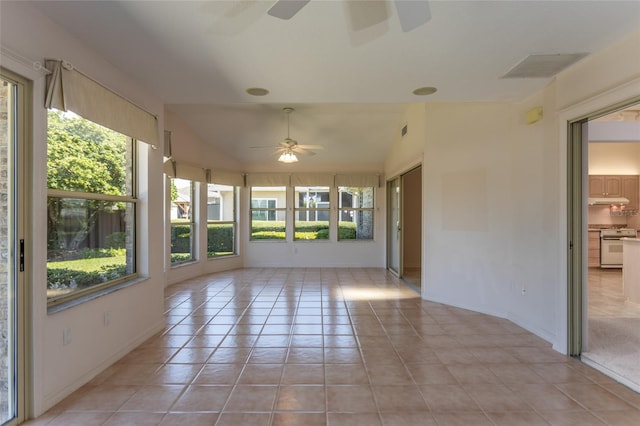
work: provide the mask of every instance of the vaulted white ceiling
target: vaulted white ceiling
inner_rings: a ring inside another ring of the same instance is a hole
[[[124,1],[57,1],[36,2],[38,8],[166,102],[168,109],[180,115],[203,139],[245,163],[254,165],[276,161],[262,150],[251,150],[250,146],[275,145],[286,136],[286,122],[281,109],[291,105],[297,110],[291,117],[291,136],[303,144],[322,144],[326,149],[300,161],[315,165],[361,163],[381,165],[400,126],[405,104],[414,102],[520,101],[550,83],[550,78],[506,79],[500,77],[529,54],[595,53],[640,27],[640,1],[428,1],[432,17],[426,24],[410,32],[402,32],[392,1],[383,2],[388,18],[378,24],[360,31],[353,30],[354,2],[312,0],[290,20],[281,20],[266,14],[274,1]],[[432,85],[439,90],[429,97],[413,96],[413,89]],[[265,97],[253,97],[244,92],[248,87],[263,87],[271,92]],[[356,9],[365,21],[367,12],[381,9],[362,1]]]

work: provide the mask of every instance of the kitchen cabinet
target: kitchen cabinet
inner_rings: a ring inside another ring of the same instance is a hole
[[[603,198],[623,197],[629,199],[629,204],[625,206],[625,210],[638,210],[640,207],[640,177],[637,175],[589,175],[589,197]]]
[[[621,176],[622,196],[629,199],[629,203],[625,207],[626,210],[638,210],[640,206],[640,177],[636,175],[628,175],[626,176]]]
[[[588,230],[588,267],[600,267],[600,231],[594,231]]]
[[[621,176],[609,175],[589,175],[589,197],[622,197],[622,189]]]

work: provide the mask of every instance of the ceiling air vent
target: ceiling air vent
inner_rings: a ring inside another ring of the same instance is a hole
[[[516,65],[505,74],[502,78],[547,78],[552,77],[564,69],[577,62],[589,54],[586,53],[577,53],[573,54],[552,54],[530,55]]]

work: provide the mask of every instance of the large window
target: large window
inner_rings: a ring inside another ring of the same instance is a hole
[[[294,190],[295,211],[294,216],[294,240],[329,240],[330,192],[329,187],[295,187]]]
[[[339,199],[339,223],[338,240],[368,240],[373,239],[374,215],[374,187],[338,187]]]
[[[69,112],[48,110],[47,177],[48,192],[47,213],[47,296],[50,304],[57,304],[123,281],[136,275],[136,203],[135,166],[136,140],[101,126]]]
[[[280,187],[251,187],[251,202],[250,206],[251,222],[251,240],[282,240],[286,239],[286,187],[282,186]]]
[[[212,184],[207,184],[207,254],[209,258],[213,257],[231,255],[236,254],[235,242],[236,238],[236,188],[231,186]]]
[[[194,261],[195,259],[195,223],[194,214],[196,209],[195,202],[195,185],[193,181],[179,178],[169,178],[170,185],[171,203],[170,209],[171,245],[171,264],[174,265]]]

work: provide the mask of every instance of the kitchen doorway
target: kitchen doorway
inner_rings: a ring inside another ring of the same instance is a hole
[[[418,166],[392,179],[387,182],[387,203],[388,209],[387,216],[388,220],[387,227],[387,268],[420,293],[422,285],[422,167]]]
[[[625,285],[629,286],[628,278],[623,280],[625,265],[622,261],[622,244],[616,236],[634,236],[640,228],[640,102],[636,99],[591,114],[581,120],[570,123],[569,154],[569,243],[570,253],[569,272],[570,354],[581,357],[583,361],[636,391],[640,391],[640,366],[637,362],[637,355],[640,351],[640,305],[630,300],[625,293]],[[610,253],[610,247],[616,248],[616,253]]]
[[[26,292],[25,241],[26,224],[29,214],[26,205],[26,183],[27,175],[25,171],[26,148],[29,134],[31,87],[30,82],[4,69],[0,70],[0,215],[3,219],[0,223],[0,391],[0,425],[16,425],[25,419],[26,402],[26,361],[27,357],[25,331],[27,296]]]

